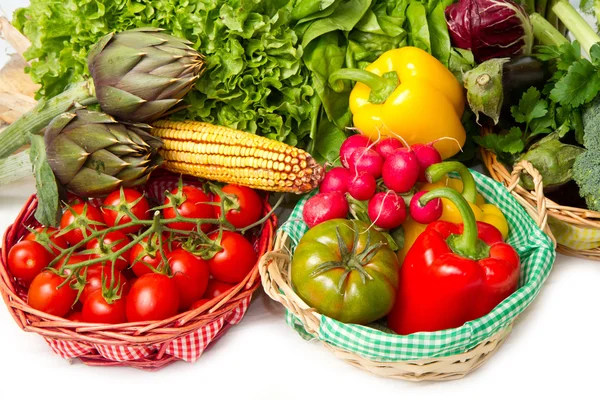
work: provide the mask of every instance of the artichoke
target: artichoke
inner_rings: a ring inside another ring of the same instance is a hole
[[[58,115],[47,127],[44,138],[48,162],[58,181],[69,191],[78,195],[89,197],[103,195],[121,187],[131,187],[145,183],[153,170],[163,161],[157,153],[163,142],[147,133],[148,125],[120,123],[107,114],[81,109],[76,111]]]
[[[88,66],[95,85],[96,97],[103,111],[121,120],[137,122],[151,122],[159,118],[180,102],[204,71],[205,64],[203,56],[190,47],[191,42],[162,33],[160,28],[140,28],[104,36],[92,47],[88,55]]]

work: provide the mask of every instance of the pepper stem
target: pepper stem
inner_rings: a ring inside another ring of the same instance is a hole
[[[466,199],[459,193],[455,190],[450,188],[437,188],[426,193],[419,199],[419,203],[424,206],[430,201],[437,198],[445,198],[451,201],[460,212],[464,227],[463,233],[459,235],[451,235],[447,240],[448,244],[454,253],[469,258],[477,260],[487,257],[489,253],[489,247],[482,241],[478,237],[478,232],[477,223],[473,212]]]
[[[447,174],[451,172],[457,172],[460,176],[463,183],[462,197],[471,203],[475,204],[477,193],[475,181],[471,173],[465,165],[456,161],[446,161],[440,163],[434,164],[427,168],[425,172],[427,180],[432,183],[437,182],[443,178]]]
[[[365,70],[354,68],[344,68],[334,71],[329,77],[329,83],[333,90],[337,92],[342,92],[344,88],[343,82],[338,82],[341,80],[350,80],[359,82],[369,86],[372,92],[371,97],[374,103],[383,103],[387,98],[398,86],[398,82],[391,79],[387,79],[374,73]]]

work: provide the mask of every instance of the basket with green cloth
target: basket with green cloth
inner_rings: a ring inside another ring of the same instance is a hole
[[[320,314],[310,307],[295,293],[290,284],[289,273],[292,253],[302,236],[308,231],[308,227],[302,220],[302,209],[310,195],[305,196],[295,207],[288,221],[279,229],[274,249],[262,258],[259,268],[265,292],[273,299],[286,307],[286,322],[306,340],[319,340],[338,357],[351,364],[379,376],[416,381],[427,380],[447,380],[460,378],[478,367],[494,353],[504,341],[511,330],[515,320],[534,300],[550,272],[556,256],[554,241],[543,231],[548,229],[546,212],[544,208],[521,207],[510,192],[516,185],[519,171],[533,168],[527,162],[515,170],[514,184],[507,188],[501,184],[472,170],[479,191],[487,201],[500,207],[507,219],[511,231],[506,242],[513,246],[521,258],[521,275],[518,289],[485,316],[468,322],[457,328],[431,332],[419,332],[408,335],[396,335],[383,325],[377,324],[368,325],[346,324]],[[541,191],[541,179],[537,179],[536,188]]]

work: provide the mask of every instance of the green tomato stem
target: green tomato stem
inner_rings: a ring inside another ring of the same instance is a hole
[[[477,194],[476,183],[471,173],[465,165],[456,161],[447,161],[432,165],[426,169],[426,177],[429,182],[437,182],[443,178],[447,174],[451,172],[456,172],[460,175],[463,185],[462,196],[469,202],[475,204]]]

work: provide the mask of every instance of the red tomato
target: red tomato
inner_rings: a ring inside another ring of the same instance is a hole
[[[53,255],[47,251],[45,247],[37,242],[28,240],[24,240],[14,245],[10,250],[8,256],[8,268],[14,277],[30,282],[45,268],[48,266],[53,259]]]
[[[93,239],[86,244],[86,249],[95,251],[92,254],[92,258],[97,258],[114,253],[128,245],[131,241],[122,231],[112,231],[103,236],[101,243],[99,239]],[[119,270],[123,270],[129,266],[131,250],[127,250],[115,261],[115,267]],[[110,265],[110,262],[106,262],[105,265]]]
[[[131,322],[162,320],[176,315],[179,307],[179,295],[176,284],[172,279],[165,275],[155,273],[151,273],[140,276],[131,288],[126,300],[126,312],[127,320]]]
[[[76,312],[72,312],[65,317],[65,318],[74,322],[83,322],[83,316],[82,312],[78,311],[74,311]]]
[[[116,288],[118,285],[118,292],[122,292],[123,296],[129,287],[127,280],[123,274],[117,270],[113,270],[110,266],[92,266],[87,268],[86,283],[80,295],[79,300],[83,305],[90,295],[94,292],[102,288],[102,280],[104,279],[107,288]],[[83,270],[80,275],[83,275]]]
[[[136,190],[132,189],[122,189],[123,193],[123,199],[121,199],[121,190],[114,191],[106,197],[101,208],[105,223],[110,227],[130,223],[132,220],[128,213],[132,214],[137,218],[141,220],[148,218],[149,204],[143,194]],[[135,233],[139,231],[142,225],[135,225],[126,228],[122,228],[121,231],[126,234]]]
[[[209,270],[208,263],[204,260],[183,249],[173,251],[169,255],[169,264],[173,276],[172,278],[176,285],[179,293],[179,309],[186,310],[196,301],[202,298],[206,289],[210,275]]]
[[[235,286],[231,284],[227,283],[211,278],[208,283],[208,285],[204,295],[205,299],[212,299],[219,296],[224,293],[228,291]]]
[[[125,298],[120,298],[113,301],[109,304],[104,298],[101,290],[96,290],[88,297],[83,306],[82,314],[84,322],[96,323],[117,324],[126,322],[126,302]]]
[[[34,232],[30,232],[25,236],[24,240],[30,240],[35,241],[43,245],[47,248],[51,248],[54,255],[60,254],[61,250],[66,249],[68,246],[66,239],[62,236],[58,236],[59,230],[55,228],[51,227],[37,227]]]
[[[131,267],[136,276],[140,277],[142,275],[155,272],[148,267],[148,265],[156,270],[160,270],[163,266],[163,258],[159,248],[158,237],[154,235],[149,238],[147,237],[134,245],[131,251],[129,259]],[[168,255],[168,248],[166,244],[166,240],[163,236],[163,252]]]
[[[189,309],[191,310],[199,308],[210,301],[210,299],[203,298],[196,301],[191,305]]]
[[[72,246],[80,242],[85,238],[82,229],[86,231],[89,236],[91,230],[101,230],[104,223],[101,211],[96,207],[88,203],[79,203],[71,206],[71,209],[67,210],[63,215],[60,222],[61,232],[60,236],[64,237]],[[98,222],[98,224],[94,224],[94,222]],[[73,227],[75,229],[69,229]],[[66,229],[68,226],[69,230]]]
[[[213,206],[205,203],[211,202],[209,198],[201,189],[190,186],[182,186],[183,196],[183,202],[175,207],[182,217],[191,218],[195,218],[210,219],[215,218]],[[173,222],[166,225],[170,228],[185,231],[196,230],[196,224],[191,222]],[[164,218],[171,219],[176,217],[175,208],[172,206],[163,210]],[[211,228],[212,224],[201,224],[201,231],[208,232]],[[167,197],[164,204],[167,205],[171,204],[171,200]],[[178,188],[170,192],[174,195],[178,195]]]
[[[243,236],[237,233],[228,231],[223,231],[220,246],[222,250],[215,254],[213,258],[208,261],[211,274],[215,279],[225,282],[233,284],[241,282],[253,268],[257,261],[257,255],[253,248],[252,244]],[[209,235],[210,239],[215,240],[218,236],[218,232]]]
[[[67,192],[67,203],[72,206],[73,205],[83,203],[86,201],[81,197],[70,192]]]
[[[262,203],[260,197],[253,189],[243,186],[228,184],[221,189],[224,193],[232,195],[231,197],[234,204],[232,204],[233,208],[226,212],[226,219],[237,228],[244,228],[256,222],[260,219],[262,211]],[[216,218],[220,218],[221,214],[221,208],[217,205],[215,209]],[[214,201],[217,202],[221,201],[220,195],[216,195]],[[226,200],[225,205],[229,204]]]
[[[75,300],[77,295],[76,291],[72,289],[68,283],[59,288],[58,286],[65,282],[65,278],[57,275],[49,271],[43,271],[35,277],[30,286],[28,292],[28,304],[35,309],[59,317],[63,317],[71,311],[71,307]]]
[[[72,254],[68,261],[66,265],[71,265],[87,261],[90,259],[89,255],[76,254]],[[69,273],[69,268],[65,266],[65,260],[67,256],[64,256],[58,260],[52,267],[57,270],[65,273]],[[65,267],[64,269],[62,268]]]

